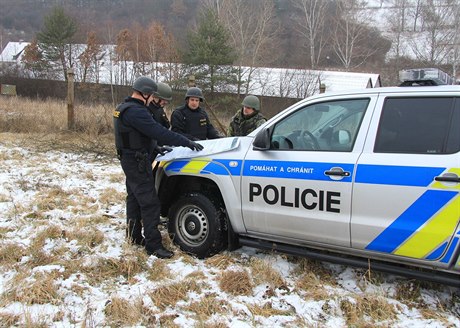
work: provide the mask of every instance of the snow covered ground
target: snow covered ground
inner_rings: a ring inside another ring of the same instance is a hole
[[[142,249],[126,244],[124,238],[124,177],[117,160],[96,158],[92,155],[40,150],[36,148],[20,146],[18,141],[8,143],[0,136],[0,326],[62,327],[311,327],[381,326],[386,327],[460,327],[460,290],[445,286],[424,283],[335,264],[323,263],[260,251],[245,247],[231,253],[227,252],[206,260],[199,260],[181,252],[172,245],[163,233],[168,246],[175,250],[175,256],[167,261],[146,255]]]

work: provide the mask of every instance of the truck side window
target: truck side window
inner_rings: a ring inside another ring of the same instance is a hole
[[[458,151],[460,145],[458,130],[460,129],[458,107],[454,110],[455,102],[455,98],[451,97],[431,97],[419,98],[389,98],[385,100],[381,116],[374,149],[374,152],[381,153],[402,153],[425,154],[436,154],[453,153]],[[458,104],[460,99],[456,99]]]
[[[351,99],[326,102],[309,105],[300,109],[276,124],[273,130],[271,141],[272,149],[283,150],[318,151],[335,151],[348,152],[352,151],[357,134],[369,102],[369,98],[363,99]]]

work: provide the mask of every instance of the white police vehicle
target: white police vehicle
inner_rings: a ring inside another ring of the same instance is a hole
[[[162,214],[169,218],[169,231],[175,243],[183,250],[202,258],[242,245],[285,252],[291,254],[414,276],[460,287],[460,86],[436,86],[440,81],[419,81],[397,87],[379,88],[348,92],[319,94],[301,101],[281,112],[247,137],[234,138],[234,149],[206,156],[162,161],[157,173],[156,185],[162,204]],[[435,86],[412,86],[430,84]]]

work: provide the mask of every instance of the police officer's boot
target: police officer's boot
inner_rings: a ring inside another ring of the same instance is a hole
[[[142,246],[145,246],[145,240],[142,234],[142,227],[141,222],[140,220],[128,219],[128,222],[126,230],[126,237],[131,243]]]

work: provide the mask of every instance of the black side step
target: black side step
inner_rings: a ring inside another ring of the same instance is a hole
[[[435,271],[424,271],[394,264],[394,265],[375,260],[365,259],[367,258],[352,257],[340,254],[325,253],[319,250],[305,248],[290,245],[243,237],[239,237],[239,242],[241,246],[246,246],[283,253],[291,255],[329,262],[341,264],[368,269],[369,267],[374,270],[413,278],[452,286],[460,289],[460,275],[446,273]]]

